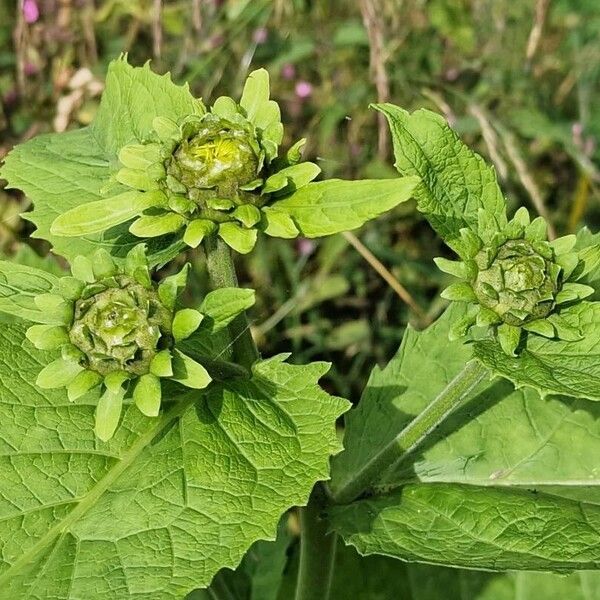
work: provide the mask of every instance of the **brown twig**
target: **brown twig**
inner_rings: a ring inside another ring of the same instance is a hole
[[[411,295],[406,289],[369,249],[351,232],[343,232],[342,235],[359,253],[369,264],[386,282],[396,293],[417,315],[421,319],[425,319],[426,316],[423,310],[416,302]]]
[[[527,61],[530,62],[534,56],[538,48],[547,14],[548,9],[550,4],[550,0],[537,0],[535,8],[535,13],[534,22],[527,42],[526,57]]]
[[[154,0],[153,5],[153,20],[152,25],[153,47],[153,54],[155,59],[159,59],[161,55],[162,43],[161,12],[162,14],[162,0]]]
[[[467,108],[479,123],[483,138],[489,153],[491,159],[501,179],[504,180],[507,178],[508,172],[507,166],[498,149],[498,139],[495,131],[489,121],[487,116],[481,107],[476,104],[472,104]]]
[[[360,6],[363,22],[368,34],[370,51],[370,67],[377,92],[378,102],[383,103],[388,101],[390,96],[390,88],[388,75],[386,69],[386,57],[384,51],[384,32],[383,23],[381,18],[382,6],[377,6],[379,0],[360,0]],[[389,141],[387,124],[384,114],[378,113],[378,155],[381,160],[386,160],[389,152]]]

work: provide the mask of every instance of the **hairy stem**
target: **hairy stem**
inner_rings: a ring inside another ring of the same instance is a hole
[[[393,439],[382,451],[375,456],[360,469],[353,473],[351,478],[337,485],[332,484],[332,497],[336,503],[346,503],[350,502],[362,494],[376,481],[381,481],[381,475],[386,472],[390,473],[438,426],[457,408],[458,408],[489,372],[487,368],[476,360],[470,360],[464,367],[433,400],[428,406],[403,429]]]
[[[209,236],[204,243],[207,262],[207,266],[211,287],[214,289],[226,287],[238,287],[238,280],[229,247],[217,236]],[[244,367],[248,368],[259,359],[259,354],[251,334],[246,314],[240,314],[229,326],[230,341],[233,351],[233,358],[235,362]]]
[[[301,534],[299,567],[296,587],[295,600],[329,600],[337,540],[335,533],[329,533],[326,520],[320,517],[326,501],[325,493],[321,485],[317,484],[312,493],[307,506],[300,509],[300,522]]]

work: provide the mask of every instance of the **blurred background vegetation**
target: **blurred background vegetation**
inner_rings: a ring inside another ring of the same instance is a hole
[[[151,59],[154,70],[171,72],[176,82],[188,80],[194,93],[208,101],[223,93],[237,95],[249,70],[264,65],[272,77],[272,96],[281,103],[288,143],[302,136],[309,139],[305,157],[320,163],[326,177],[358,178],[395,176],[388,132],[368,105],[375,101],[390,101],[409,109],[425,106],[442,113],[466,141],[494,165],[512,208],[522,204],[547,217],[560,235],[586,224],[595,230],[599,225],[600,95],[600,2],[593,0],[210,0],[0,0],[0,159],[14,145],[39,133],[86,126],[96,112],[108,61],[127,51],[133,65]],[[261,239],[254,253],[238,260],[241,284],[257,288],[259,302],[251,316],[253,332],[264,355],[293,350],[296,361],[329,360],[335,364],[326,382],[331,391],[356,401],[374,363],[384,364],[394,353],[408,323],[422,328],[444,308],[436,296],[445,276],[435,270],[431,258],[446,251],[410,203],[351,234],[318,241]],[[28,208],[28,200],[14,190],[4,190],[0,179],[0,252],[24,262],[37,262],[50,251],[42,242],[28,239],[32,227],[17,216]],[[201,259],[195,258],[196,290],[200,292],[206,280]]]

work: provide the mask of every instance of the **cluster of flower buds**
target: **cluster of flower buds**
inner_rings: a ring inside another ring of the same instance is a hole
[[[293,238],[299,232],[290,216],[271,208],[271,204],[311,182],[321,171],[315,163],[301,162],[301,153],[305,140],[301,140],[292,146],[285,156],[278,159],[278,149],[283,137],[279,105],[269,98],[269,80],[267,71],[260,69],[249,75],[239,104],[229,97],[219,97],[208,112],[199,103],[198,114],[189,115],[179,124],[165,117],[156,117],[152,122],[153,132],[146,141],[124,146],[119,153],[120,167],[114,176],[117,183],[131,190],[93,203],[98,215],[109,215],[100,222],[90,218],[90,206],[82,209],[78,207],[59,216],[52,225],[52,232],[57,235],[86,235],[134,219],[129,229],[132,234],[141,238],[149,238],[172,234],[180,235],[188,246],[197,247],[206,235],[217,234],[231,247],[241,253],[247,253],[254,247],[259,229],[275,236]]]
[[[547,224],[541,216],[531,221],[527,209],[521,207],[505,228],[499,230],[494,219],[490,219],[483,210],[479,214],[478,234],[470,229],[462,229],[458,250],[463,262],[437,258],[436,263],[441,270],[463,280],[451,285],[442,292],[443,298],[471,303],[464,319],[458,321],[450,334],[454,338],[463,337],[473,325],[493,328],[504,353],[514,356],[525,331],[549,338],[569,340],[580,339],[581,333],[560,316],[560,306],[588,297],[594,292],[594,288],[578,282],[585,273],[583,256],[575,250],[576,236],[570,235],[551,241],[547,240]]]
[[[142,413],[148,416],[158,416],[161,402],[161,378],[168,378],[192,388],[203,389],[212,380],[204,367],[179,350],[176,344],[189,337],[199,326],[204,315],[190,308],[175,310],[178,291],[186,284],[188,265],[156,286],[151,279],[143,245],[138,245],[127,254],[124,267],[119,267],[105,250],[99,250],[91,258],[79,257],[72,264],[72,275],[60,278],[54,292],[36,296],[35,302],[40,312],[40,322],[27,330],[27,338],[40,350],[60,350],[61,356],[40,371],[36,384],[42,388],[67,388],[68,398],[74,401],[94,388],[101,387],[103,391],[96,409],[96,435],[103,440],[110,439],[118,424],[124,399],[128,391],[132,391],[133,400]]]

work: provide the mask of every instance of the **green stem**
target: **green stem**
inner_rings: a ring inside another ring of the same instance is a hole
[[[448,384],[429,405],[392,439],[390,443],[358,470],[351,474],[351,478],[337,485],[333,482],[331,494],[336,503],[349,503],[370,488],[374,482],[382,480],[382,474],[386,472],[392,473],[403,460],[438,426],[464,401],[489,372],[487,368],[476,360],[470,360],[464,367]]]
[[[228,287],[238,287],[238,280],[229,247],[217,235],[207,237],[204,244],[207,262],[207,266],[211,287],[214,289]],[[251,334],[246,314],[240,314],[229,326],[230,341],[233,351],[234,361],[249,369],[259,358],[259,354]]]
[[[328,523],[321,516],[326,500],[322,487],[318,484],[313,490],[307,506],[300,509],[300,524],[301,534],[299,567],[296,588],[295,600],[329,600],[337,540],[336,534],[328,532]]]

